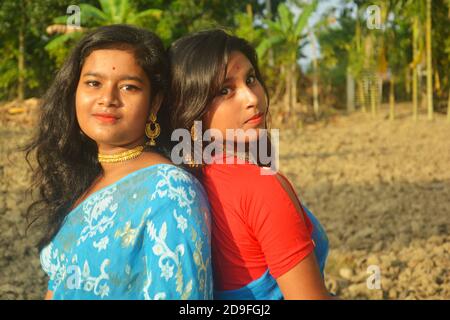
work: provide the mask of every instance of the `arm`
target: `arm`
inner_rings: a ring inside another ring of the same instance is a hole
[[[209,212],[207,200],[202,191],[191,181],[185,181],[175,185],[180,195],[186,195],[185,198],[173,199],[166,198],[163,205],[149,217],[143,248],[146,254],[146,270],[148,270],[147,278],[144,285],[144,299],[176,299],[205,300],[212,299],[212,275],[210,241]]]
[[[329,294],[324,284],[314,252],[312,252],[295,266],[276,280],[286,300],[290,300],[294,299],[298,300],[309,299],[334,299]],[[302,212],[299,201],[294,191],[286,180],[277,174],[277,178],[284,190],[288,195],[298,212]],[[303,218],[302,213],[301,216]]]
[[[44,300],[52,300],[53,296],[53,292],[49,290],[48,290],[45,296]]]
[[[257,194],[252,196],[258,203],[256,213],[250,217],[251,224],[263,251],[271,273],[276,280],[285,299],[332,299],[325,287],[314,252],[314,243],[312,239],[312,226],[308,218],[304,213],[299,200],[287,181],[278,176],[270,178],[261,178],[261,188]]]
[[[328,293],[326,289],[316,261],[314,253],[311,254],[297,264],[297,265],[281,276],[276,280],[286,300],[314,300],[333,299],[333,297]]]

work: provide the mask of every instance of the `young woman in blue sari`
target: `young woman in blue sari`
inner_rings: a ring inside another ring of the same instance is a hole
[[[42,267],[49,277],[47,299],[212,299],[212,286],[209,209],[205,193],[200,183],[190,174],[172,164],[164,155],[164,148],[168,148],[167,110],[163,104],[168,82],[168,64],[162,43],[156,35],[142,29],[124,25],[100,27],[81,40],[56,76],[42,103],[42,113],[37,135],[28,148],[28,155],[35,152],[38,165],[35,171],[35,183],[41,198],[30,206],[28,214],[44,222],[45,232],[39,247]]]

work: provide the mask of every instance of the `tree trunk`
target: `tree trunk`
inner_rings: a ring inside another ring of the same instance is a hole
[[[286,88],[285,89],[285,103],[287,115],[289,118],[291,115],[291,88],[290,75],[290,71],[288,68],[285,73],[285,84]]]
[[[298,101],[297,96],[297,73],[296,66],[294,63],[291,68],[291,76],[292,82],[291,80],[292,90],[291,89],[292,97],[292,108],[294,111],[295,112]]]
[[[407,95],[409,96],[411,93],[411,70],[408,68],[406,68],[405,71],[405,90]]]
[[[316,47],[314,39],[313,34],[312,32],[309,32],[310,44],[311,42],[312,50],[313,74],[313,106],[314,114],[316,118],[317,119],[319,115],[319,111],[318,90],[318,77],[317,58]]]
[[[316,119],[319,117],[319,108],[318,91],[317,76],[314,76],[313,81],[313,106],[314,112]]]
[[[413,117],[414,121],[417,121],[418,113],[418,84],[417,69],[415,66],[412,70],[413,74],[413,85],[412,89],[413,107]]]
[[[20,18],[20,22],[18,36],[19,43],[18,58],[18,79],[17,96],[19,100],[23,100],[25,97],[25,34],[24,36],[25,30],[25,10],[22,3],[21,9],[22,13]]]
[[[412,77],[412,91],[413,113],[413,117],[414,121],[417,121],[418,109],[418,73],[416,63],[416,61],[418,53],[418,35],[419,21],[417,16],[414,17],[413,26],[413,37],[412,41],[413,45],[413,54]]]
[[[270,100],[278,103],[282,98],[282,94],[283,84],[282,82],[278,82],[275,89],[274,93]]]
[[[365,113],[367,112],[365,95],[364,88],[363,80],[359,80],[358,83],[358,90],[359,102],[361,106],[362,111]]]
[[[369,83],[370,96],[371,110],[372,116],[375,116],[377,112],[378,89],[378,85],[376,77],[373,75],[371,75],[370,84]]]
[[[346,83],[347,91],[347,112],[350,113],[354,112],[355,108],[355,98],[354,100],[355,94],[355,83],[354,79],[349,70],[347,70],[347,79]]]
[[[291,113],[290,111],[291,116],[292,124],[295,124],[297,120],[297,84],[296,69],[296,65],[297,64],[293,63],[290,68],[290,107]]]
[[[394,110],[395,106],[395,80],[393,75],[391,75],[390,84],[390,93],[389,97],[390,111],[390,120],[394,120],[395,116]]]
[[[433,95],[432,74],[433,76],[432,69],[432,64],[431,31],[431,8],[432,0],[427,0],[427,7],[426,30],[426,46],[427,68],[427,99],[428,119],[431,120],[433,119]]]
[[[281,73],[284,77],[284,87],[283,104],[283,108],[281,109],[282,115],[282,120],[284,123],[285,116],[289,117],[289,94],[290,88],[289,77],[289,73],[285,65],[281,65]]]
[[[271,0],[265,0],[266,10],[267,12],[266,17],[269,21],[270,20],[272,19],[272,15]],[[274,62],[274,56],[273,49],[271,46],[268,51],[268,65],[271,67],[273,67],[275,63]]]
[[[447,114],[447,119],[449,123],[450,121],[450,90],[449,88],[448,99]]]

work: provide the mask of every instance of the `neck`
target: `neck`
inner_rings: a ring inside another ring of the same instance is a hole
[[[146,139],[142,138],[137,139],[137,140],[124,145],[112,145],[100,143],[97,143],[98,149],[98,153],[104,155],[112,155],[128,151],[141,145],[143,146],[145,144],[145,140]]]
[[[128,167],[134,164],[143,153],[144,141],[137,141],[124,146],[98,145],[99,155],[99,161],[105,175],[119,171]]]

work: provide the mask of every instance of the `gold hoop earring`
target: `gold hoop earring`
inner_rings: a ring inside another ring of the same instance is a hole
[[[154,146],[156,145],[155,139],[160,135],[160,125],[155,121],[157,120],[156,115],[152,113],[153,114],[150,114],[149,120],[150,122],[146,124],[145,129],[145,133],[149,140],[145,145]],[[152,130],[152,126],[153,124],[154,128]]]

